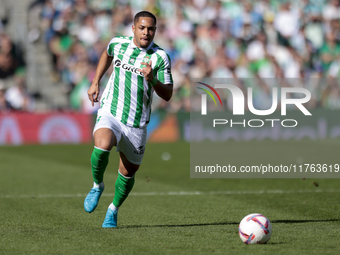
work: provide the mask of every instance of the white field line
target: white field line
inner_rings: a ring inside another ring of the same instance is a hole
[[[313,190],[270,190],[248,191],[233,190],[227,191],[190,191],[168,192],[133,192],[128,196],[167,196],[198,195],[237,195],[252,194],[256,195],[261,194],[283,194],[306,193],[339,193],[340,190],[323,190],[317,188]],[[56,198],[79,197],[86,197],[87,194],[77,193],[79,194],[43,194],[33,195],[35,194],[29,195],[25,194],[13,195],[0,195],[0,199],[11,198]],[[103,193],[102,196],[106,196],[113,197],[115,193]]]

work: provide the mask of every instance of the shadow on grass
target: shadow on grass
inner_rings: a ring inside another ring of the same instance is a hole
[[[335,222],[339,221],[340,223],[340,219],[327,219],[323,220],[275,220],[271,221],[272,225],[274,223],[283,223],[290,224],[301,223],[305,223],[322,222]]]
[[[126,228],[149,228],[168,227],[186,227],[205,226],[210,226],[229,225],[237,225],[240,223],[236,222],[220,222],[218,223],[205,223],[187,224],[176,224],[158,225],[138,225],[122,226],[118,227],[121,229]]]
[[[137,225],[119,226],[119,229],[142,228],[149,228],[170,227],[186,227],[207,226],[211,226],[232,225],[237,225],[240,223],[238,222],[216,222],[214,223],[206,223],[186,224],[176,224],[156,225]],[[291,224],[302,223],[324,222],[340,222],[340,219],[329,219],[325,220],[275,220],[271,221],[272,224],[279,223]]]

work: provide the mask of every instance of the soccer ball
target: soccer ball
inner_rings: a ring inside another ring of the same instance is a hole
[[[267,243],[271,236],[272,232],[272,227],[270,222],[266,217],[262,215],[257,213],[253,213],[246,216],[242,219],[239,225],[239,235],[242,241],[246,244],[263,244]]]

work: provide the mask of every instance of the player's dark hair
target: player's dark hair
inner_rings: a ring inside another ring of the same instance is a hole
[[[151,13],[147,11],[142,11],[140,12],[139,12],[135,15],[134,20],[134,24],[136,24],[138,22],[140,17],[148,17],[153,19],[156,26],[156,17]]]

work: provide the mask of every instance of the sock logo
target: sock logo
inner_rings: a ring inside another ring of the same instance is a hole
[[[96,169],[99,169],[101,167],[97,166],[96,166],[92,164],[92,167]]]
[[[126,193],[122,188],[118,187],[118,188],[125,196]]]

